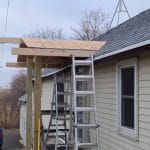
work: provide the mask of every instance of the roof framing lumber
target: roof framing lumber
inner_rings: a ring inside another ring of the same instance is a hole
[[[59,62],[55,61],[50,61],[52,62],[42,63],[42,68],[59,68],[65,66],[65,65],[69,64],[69,60],[68,62],[58,61]],[[14,68],[12,67],[17,68],[27,68],[27,63],[25,62],[16,62],[18,63],[14,62],[7,62],[6,65],[6,67],[10,67]]]
[[[64,50],[60,49],[62,50],[54,49],[47,49],[31,48],[12,48],[12,55],[18,55],[33,56],[44,56],[59,57],[70,57],[71,55],[75,55],[77,57],[89,57],[91,55],[96,53],[98,51],[96,50],[90,50],[92,51],[88,50]]]
[[[27,64],[23,62],[17,62],[19,63],[11,62],[6,62],[6,67],[27,67]]]
[[[54,39],[56,40],[52,39],[51,40],[49,39],[44,39],[28,38],[24,38],[21,40],[23,40],[26,46],[26,47],[31,48],[37,48],[50,49],[48,48],[55,49],[67,49],[78,50],[76,49],[81,50],[97,50],[101,48],[105,43],[104,41],[91,41],[75,40],[66,40]]]
[[[0,43],[5,43],[18,44],[24,44],[23,40],[20,38],[16,38],[4,37],[0,37]]]

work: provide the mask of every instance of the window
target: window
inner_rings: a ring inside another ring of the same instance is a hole
[[[58,105],[64,104],[64,95],[63,94],[59,94],[57,95]],[[60,92],[64,92],[64,83],[57,83],[57,91]],[[58,111],[64,111],[64,108],[60,107],[59,106]]]
[[[128,60],[119,62],[117,65],[117,82],[118,100],[117,99],[118,107],[118,113],[117,111],[118,119],[118,129],[119,133],[123,134],[132,138],[137,138],[137,98],[137,86],[136,81],[137,83],[137,79],[136,75],[137,71],[136,59],[130,59]]]

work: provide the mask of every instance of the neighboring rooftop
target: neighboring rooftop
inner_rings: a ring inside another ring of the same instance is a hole
[[[111,29],[111,30],[99,36],[95,39],[93,40],[100,41],[106,41],[106,44],[94,55],[97,57],[102,56],[109,53],[117,51],[126,47],[128,47],[144,41],[150,40],[150,9],[147,10],[130,19],[116,27]]]
[[[51,68],[47,68],[43,70],[42,73],[42,77],[44,77],[52,73],[57,71],[59,69]]]
[[[28,101],[27,100],[27,95],[26,94],[24,95],[20,97],[19,96],[19,101],[24,102]]]

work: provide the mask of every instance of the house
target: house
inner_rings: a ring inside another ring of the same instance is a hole
[[[101,50],[95,54],[95,84],[97,105],[97,109],[98,119],[100,126],[100,149],[103,150],[150,150],[150,50],[150,9],[149,9],[130,19],[118,26],[112,29],[106,33],[96,38],[95,40],[99,40],[107,42]]]
[[[150,50],[150,9],[145,11],[130,19],[100,36],[93,40],[108,42],[94,55],[95,83],[96,96],[97,108],[97,113],[98,121],[100,125],[99,134],[100,146],[100,150],[150,150]],[[57,74],[59,78],[62,75],[66,74],[65,77],[68,77],[71,72],[70,67],[66,67],[59,70],[55,72],[45,75],[42,79],[42,99],[46,102],[44,106],[46,110],[50,108],[49,102],[52,96],[54,80],[53,76]],[[46,122],[47,118],[43,119],[43,123]]]
[[[150,150],[150,84],[150,29],[150,9],[149,9],[123,23],[117,27],[100,36],[95,39],[98,40],[103,40],[107,41],[106,45],[98,52],[95,55],[95,76],[97,104],[98,118],[100,125],[100,141],[101,149],[112,150]]]

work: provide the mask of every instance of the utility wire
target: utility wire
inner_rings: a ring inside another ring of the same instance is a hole
[[[3,37],[5,37],[7,32],[7,26],[8,22],[9,10],[10,4],[10,0],[8,0],[7,3],[7,10],[5,20],[4,30]],[[4,44],[2,45],[1,58],[1,68],[3,65],[3,58],[4,48]]]
[[[7,28],[8,18],[9,12],[10,0],[8,0],[7,3],[7,10],[5,22],[4,33],[4,38],[6,36]]]

